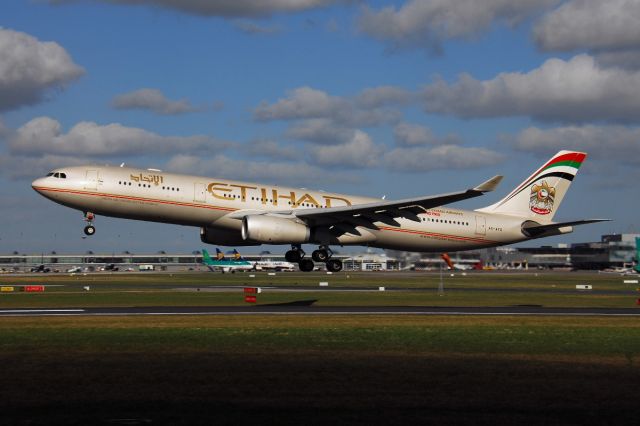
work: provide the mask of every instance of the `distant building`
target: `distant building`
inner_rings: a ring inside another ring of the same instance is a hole
[[[554,269],[563,268],[596,270],[617,267],[630,267],[635,260],[636,252],[635,240],[640,234],[615,234],[613,235],[603,235],[600,242],[594,242],[571,244],[560,244],[556,246],[524,247],[513,247],[507,246],[482,249],[474,251],[458,252],[449,254],[454,264],[468,266],[481,262],[484,267],[490,267],[500,269],[518,269],[537,268]],[[415,253],[395,251],[386,251],[390,255],[395,256],[400,262],[400,268],[431,269],[438,269],[442,263],[439,253]]]
[[[449,253],[453,264],[462,269],[469,269],[481,266],[499,269],[558,268],[587,269],[591,270],[619,267],[630,267],[637,261],[635,240],[640,234],[603,235],[600,242],[591,242],[566,245],[531,247],[499,247],[470,251]],[[181,271],[192,270],[206,270],[201,265],[202,257],[199,252],[188,254],[168,254],[161,252],[154,254],[134,254],[130,253],[114,254],[96,254],[89,252],[87,254],[61,255],[55,253],[41,254],[18,254],[0,255],[0,271],[30,271],[34,266],[47,265],[53,271],[65,272],[78,266],[89,271],[99,270],[107,265],[117,266],[119,270],[136,269],[140,264],[153,265],[155,270]],[[437,270],[444,266],[440,253],[418,253],[387,250],[383,253],[369,251],[356,255],[333,255],[343,261],[344,269],[349,271],[400,270]],[[250,261],[262,260],[263,255],[243,254],[243,257]],[[271,260],[284,260],[284,255],[268,255]]]
[[[366,253],[349,257],[343,260],[343,269],[351,271],[376,271],[399,270],[399,263],[395,258],[387,256],[385,253],[371,253]]]

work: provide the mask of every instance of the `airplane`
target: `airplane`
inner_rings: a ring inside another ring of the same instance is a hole
[[[477,270],[481,270],[482,268],[481,262],[476,263],[475,265],[459,263],[454,263],[448,253],[442,253],[441,258],[445,263],[450,270],[470,270],[472,269]]]
[[[202,249],[203,259],[202,263],[208,267],[212,271],[222,271],[223,273],[228,272],[234,273],[236,271],[247,271],[254,270],[254,266],[249,262],[245,260],[235,258],[230,260],[225,258],[224,254],[216,247],[216,259],[213,260],[206,249]]]
[[[261,259],[253,262],[256,270],[277,271],[275,272],[286,271],[294,271],[298,269],[298,264],[286,261],[282,261],[269,259],[265,259],[261,257]]]
[[[636,264],[634,268],[635,272],[640,274],[640,237],[636,237]]]
[[[276,261],[269,259],[262,260],[262,259],[253,263],[257,270],[262,270],[285,271],[294,271],[299,267],[294,263],[286,261]]]
[[[298,264],[300,271],[314,270],[314,262],[324,262],[328,271],[337,272],[342,269],[342,261],[332,258],[331,245],[358,245],[407,251],[430,252],[451,252],[497,246],[572,232],[574,226],[607,220],[599,219],[553,222],[553,218],[577,172],[587,155],[583,152],[560,151],[505,197],[496,203],[476,210],[461,210],[448,207],[451,203],[477,197],[494,190],[502,179],[499,175],[469,189],[444,194],[393,200],[371,198],[197,176],[167,173],[160,170],[94,165],[59,168],[32,182],[33,189],[52,201],[83,212],[87,226],[83,229],[86,236],[95,234],[93,222],[97,215],[200,227],[201,242],[225,246],[255,246],[263,244],[284,244],[292,246],[285,254],[286,261]],[[318,245],[309,259],[301,246],[307,243]]]
[[[297,269],[297,265],[296,264],[284,261],[263,260],[261,260],[252,262],[255,270],[263,270],[286,271],[293,271]],[[245,260],[236,248],[232,252],[234,259],[239,260]]]

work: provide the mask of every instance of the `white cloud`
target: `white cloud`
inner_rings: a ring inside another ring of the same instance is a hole
[[[449,135],[443,138],[435,136],[429,128],[424,126],[410,123],[402,122],[394,127],[394,138],[397,146],[408,147],[422,145],[449,144],[456,144],[461,143],[460,139],[454,135]]]
[[[4,123],[1,117],[0,118],[0,141],[10,133],[10,129],[7,128]]]
[[[30,121],[15,131],[9,142],[10,153],[29,156],[51,155],[92,156],[156,155],[183,152],[208,152],[229,148],[233,144],[202,135],[184,137],[178,136],[162,136],[139,128],[127,127],[117,123],[102,125],[92,122],[80,122],[70,129],[66,134],[62,132],[62,125],[57,121],[48,117],[39,117]]]
[[[77,166],[82,165],[95,163],[95,161],[84,157],[76,157],[65,155],[50,155],[46,154],[38,157],[27,157],[4,154],[0,154],[0,174],[14,180],[20,180],[24,179],[31,180],[44,175],[51,170],[61,167]]]
[[[550,155],[562,149],[576,150],[586,152],[599,161],[613,161],[636,166],[640,165],[640,128],[620,126],[604,126],[586,125],[584,126],[570,126],[547,129],[541,129],[537,127],[530,127],[522,131],[510,140],[512,147],[519,150],[538,154],[542,156]]]
[[[398,87],[390,86],[380,86],[378,87],[365,89],[355,99],[356,104],[367,109],[372,109],[390,105],[406,105],[411,101],[412,95],[406,90]]]
[[[640,70],[640,49],[636,50],[605,51],[596,53],[595,57],[598,63],[604,67],[617,67],[633,71]]]
[[[41,102],[52,89],[64,88],[68,84],[84,74],[84,70],[75,64],[65,49],[55,42],[43,42],[28,34],[7,29],[0,28],[0,111],[6,111]]]
[[[197,111],[203,109],[194,106],[186,99],[174,101],[167,99],[163,93],[159,89],[143,88],[128,93],[117,95],[112,101],[112,106],[117,109],[136,109],[149,110],[161,115],[174,115]]]
[[[166,164],[166,169],[177,172],[209,176],[215,176],[245,180],[255,180],[266,181],[270,183],[294,186],[305,184],[317,185],[319,183],[356,183],[361,182],[359,178],[348,173],[338,172],[327,173],[327,171],[316,166],[301,162],[290,163],[286,162],[257,162],[235,159],[222,155],[218,155],[211,157],[206,157],[187,155],[176,155]]]
[[[400,112],[396,109],[380,107],[406,101],[406,93],[401,89],[389,87],[370,89],[364,91],[355,98],[332,96],[323,91],[307,87],[301,87],[287,92],[287,96],[271,104],[263,101],[254,111],[254,118],[260,121],[287,120],[293,120],[319,118],[330,119],[335,125],[344,127],[355,126],[369,126],[397,122],[400,118]]]
[[[347,142],[353,138],[355,134],[356,129],[338,126],[329,119],[309,119],[292,126],[286,132],[286,136],[290,138],[320,144],[342,144]]]
[[[450,84],[439,80],[425,87],[422,94],[425,110],[430,113],[449,114],[465,118],[480,118],[514,116],[530,116],[538,120],[562,122],[580,122],[594,120],[621,122],[640,122],[640,73],[618,68],[604,68],[597,64],[593,57],[583,54],[578,55],[567,61],[559,59],[549,59],[542,66],[527,73],[502,73],[491,80],[480,81],[467,74],[461,75],[456,83]]]
[[[442,42],[449,39],[470,39],[486,31],[496,22],[502,22],[512,26],[548,7],[558,2],[558,0],[479,0],[409,0],[398,9],[392,5],[376,11],[365,5],[358,20],[359,31],[388,44],[393,48],[402,48],[411,47],[426,48],[436,52],[440,50]]]
[[[365,168],[378,166],[385,147],[375,144],[364,131],[356,130],[351,140],[345,143],[337,145],[313,146],[310,149],[311,158],[313,163],[323,166],[333,167],[346,166],[356,168]]]
[[[262,121],[298,119],[309,118],[320,118],[333,115],[335,110],[343,110],[348,107],[347,102],[340,98],[328,95],[326,92],[308,87],[301,87],[288,92],[287,98],[281,99],[275,103],[270,105],[264,101],[254,110],[254,115],[257,119]]]
[[[126,5],[145,5],[171,9],[190,14],[206,16],[233,17],[247,17],[266,16],[277,13],[290,13],[328,6],[339,3],[348,3],[353,0],[97,0],[106,3]],[[49,0],[50,3],[57,4],[76,2],[87,2],[96,0]]]
[[[640,3],[636,0],[570,0],[545,16],[537,23],[534,29],[535,41],[540,48],[547,51],[569,51],[581,49],[591,50],[640,48]]]
[[[463,147],[456,145],[441,145],[434,147],[421,146],[406,148],[397,148],[385,154],[384,159],[385,166],[390,170],[400,172],[426,172],[434,170],[449,169],[469,169],[480,168],[494,165],[504,161],[504,156],[496,152],[483,148]]]

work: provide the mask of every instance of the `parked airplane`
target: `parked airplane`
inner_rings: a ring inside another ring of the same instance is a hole
[[[473,269],[478,270],[482,270],[482,263],[478,262],[475,264],[454,263],[448,254],[449,253],[444,253],[440,255],[442,259],[450,270],[469,270]]]
[[[635,272],[640,273],[640,237],[636,237],[636,262],[635,269],[634,267]]]
[[[274,261],[269,259],[265,260],[261,260],[257,261],[250,261],[253,265],[255,270],[263,270],[286,271],[292,271],[298,268],[297,264],[285,261]],[[235,260],[245,260],[242,256],[235,248],[232,253]]]
[[[223,253],[216,247],[216,259],[212,259],[207,250],[205,249],[202,250],[203,258],[203,263],[212,271],[232,272],[239,271],[249,271],[255,269],[252,263],[242,259],[226,259]]]
[[[254,266],[255,266],[257,270],[262,270],[285,271],[293,271],[299,268],[297,264],[286,261],[276,261],[269,259],[261,259],[261,260],[254,262]]]
[[[597,219],[556,223],[552,220],[586,155],[580,152],[560,151],[504,198],[491,206],[470,211],[444,207],[454,202],[476,197],[495,189],[503,176],[496,176],[481,184],[467,190],[432,196],[423,196],[393,201],[283,187],[168,173],[155,169],[140,169],[106,166],[83,166],[59,168],[34,181],[31,186],[42,195],[58,203],[84,212],[87,236],[95,233],[93,222],[96,214],[138,220],[162,222],[200,227],[201,239],[205,243],[232,246],[271,244],[291,244],[291,249],[285,253],[287,261],[297,263],[302,271],[311,271],[315,267],[313,261],[326,263],[327,270],[335,272],[342,269],[342,262],[332,258],[331,245],[361,245],[410,251],[450,252],[510,244],[526,240],[572,232],[573,226],[602,221]],[[308,259],[300,246],[306,242],[319,245]]]

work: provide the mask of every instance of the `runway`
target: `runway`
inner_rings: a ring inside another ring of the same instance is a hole
[[[67,316],[111,316],[210,315],[236,315],[240,316],[261,315],[302,316],[325,315],[398,315],[455,316],[579,316],[640,317],[640,308],[548,308],[536,306],[484,307],[423,307],[409,306],[405,307],[379,306],[350,306],[330,307],[312,306],[313,300],[285,304],[246,306],[242,307],[228,306],[204,307],[122,307],[72,308],[4,309],[0,310],[0,316],[10,317]]]

